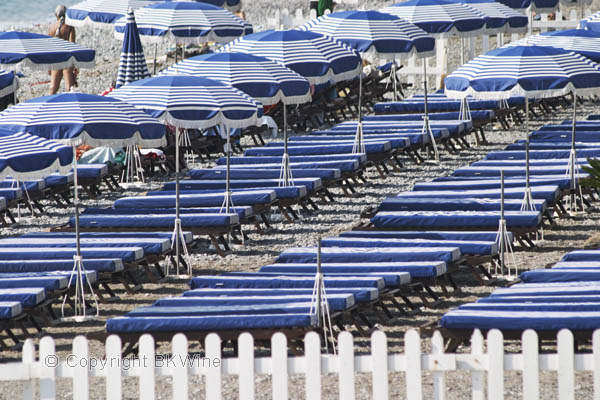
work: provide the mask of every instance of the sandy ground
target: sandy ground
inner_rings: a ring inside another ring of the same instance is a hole
[[[404,171],[392,173],[384,179],[379,178],[374,171],[369,171],[370,182],[358,189],[358,194],[351,197],[345,196],[337,189],[336,203],[321,205],[320,211],[312,215],[304,215],[302,221],[292,224],[275,222],[274,229],[265,237],[249,230],[251,240],[246,245],[235,249],[234,254],[222,259],[208,248],[208,242],[202,243],[200,250],[193,255],[194,274],[211,274],[226,271],[253,271],[272,261],[275,256],[289,247],[315,245],[318,237],[332,236],[349,229],[359,222],[359,213],[367,206],[377,204],[386,197],[411,188],[414,183],[449,174],[455,169],[482,158],[489,151],[501,149],[507,144],[524,137],[525,133],[518,125],[507,132],[490,127],[486,130],[489,144],[450,154],[443,152],[440,164],[416,165],[407,160]],[[116,286],[121,301],[101,305],[101,318],[97,321],[81,324],[63,324],[46,330],[56,339],[58,353],[64,358],[70,353],[71,343],[76,335],[102,331],[106,320],[138,307],[152,304],[158,298],[180,294],[188,288],[188,280],[171,280],[161,284],[144,283],[143,291],[131,296]],[[543,267],[558,260],[569,250],[582,248],[585,240],[598,229],[599,212],[591,211],[583,216],[559,220],[556,226],[545,231],[544,241],[539,242],[537,248],[517,251],[516,258],[520,271]],[[120,44],[105,31],[90,29],[78,29],[79,43],[98,49],[97,67],[92,70],[82,70],[79,80],[81,92],[97,93],[108,87],[115,76]],[[380,327],[388,334],[390,351],[404,351],[403,337],[406,330],[437,320],[448,310],[458,305],[487,295],[493,288],[478,285],[468,274],[459,278],[463,292],[448,299],[438,309],[424,309],[422,313],[410,318],[399,318],[391,325]],[[18,226],[2,231],[3,236],[43,229],[65,222],[74,209],[59,209],[48,205],[48,216],[32,218],[25,215]],[[36,83],[49,79],[45,73],[31,73],[24,71],[28,74],[22,81],[21,98],[25,99],[44,94],[48,85]],[[448,375],[449,399],[461,399],[469,396],[469,374],[456,372]],[[105,192],[100,199],[83,199],[84,206],[109,206],[116,198],[141,192],[124,190],[113,193]],[[506,373],[506,398],[519,398],[521,383],[518,373]],[[542,374],[543,399],[557,398],[555,375]],[[404,374],[390,374],[392,398],[403,398],[405,394]],[[577,398],[591,398],[591,375],[578,373],[576,383],[580,391]],[[570,110],[562,110],[532,122],[532,128],[546,123],[557,122],[570,117]],[[370,398],[371,386],[369,375],[357,378],[357,394],[362,398]],[[0,383],[0,398],[12,398],[19,394],[20,384]],[[270,379],[260,376],[257,380],[257,398],[270,398]],[[269,4],[266,11],[258,7],[247,8],[249,21],[261,21],[276,4]],[[323,384],[324,398],[336,398],[337,379],[327,376]],[[290,398],[303,398],[304,393],[302,377],[296,377],[290,384]],[[170,379],[160,377],[157,381],[158,398],[170,398]],[[224,398],[237,398],[237,380],[228,378],[224,391]],[[102,380],[94,378],[91,398],[99,399],[104,397],[104,388]],[[137,379],[126,379],[126,398],[134,398],[138,395]],[[62,379],[59,383],[59,398],[71,398],[71,381]],[[203,398],[203,383],[196,378],[190,387],[194,398]],[[580,116],[600,112],[597,105],[586,103],[581,106]],[[103,356],[103,345],[92,341],[89,354],[96,357]],[[1,353],[1,361],[16,361],[22,356],[18,351]],[[369,340],[357,339],[356,352],[369,352]],[[165,179],[150,181],[143,191],[158,187]],[[431,375],[425,375],[427,397],[431,396]],[[156,351],[169,353],[169,346],[162,344]],[[166,45],[157,49],[158,55],[166,53]],[[289,9],[296,9],[294,0],[287,3]],[[202,348],[194,343],[192,351],[201,352]],[[515,351],[519,348],[509,344],[506,351]],[[424,339],[423,348],[428,349],[429,341]],[[458,43],[452,42],[451,47],[456,50]],[[450,62],[457,63],[457,57],[452,57]],[[33,30],[46,30],[34,26]]]

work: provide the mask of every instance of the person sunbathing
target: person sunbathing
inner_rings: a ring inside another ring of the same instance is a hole
[[[57,21],[49,28],[48,35],[72,42],[75,42],[75,31],[74,27],[67,25],[65,21],[67,8],[63,5],[58,5],[55,10],[55,14]],[[65,87],[66,91],[71,91],[72,87],[77,86],[76,80],[77,70],[73,67],[62,69],[49,71],[51,78],[50,82],[49,95],[57,94],[63,75],[65,80]]]

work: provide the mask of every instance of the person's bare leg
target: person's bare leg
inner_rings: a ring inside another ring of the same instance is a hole
[[[49,94],[52,95],[57,93],[62,79],[63,71],[61,70],[55,70],[51,71],[51,78],[50,83]]]
[[[73,68],[63,69],[63,73],[65,81],[65,88],[67,92],[70,92],[73,86],[74,82],[74,70]]]

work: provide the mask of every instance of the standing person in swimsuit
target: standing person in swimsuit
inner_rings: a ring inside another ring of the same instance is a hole
[[[48,35],[60,38],[71,42],[75,42],[75,28],[65,23],[66,13],[67,8],[63,5],[58,5],[55,10],[55,14],[57,21],[49,28]],[[65,85],[66,91],[70,91],[73,86],[76,86],[76,72],[74,67],[70,67],[62,70],[53,70],[49,72],[51,76],[49,94],[52,95],[57,93],[63,76],[65,80]]]

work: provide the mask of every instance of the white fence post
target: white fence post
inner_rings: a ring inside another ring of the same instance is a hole
[[[221,346],[221,339],[217,334],[211,333],[205,337],[205,355],[210,361],[210,365],[207,371],[205,371],[205,384],[206,398],[212,400],[220,400],[222,397],[222,392],[221,388],[222,384],[222,362],[220,362],[218,366],[212,364],[216,360],[221,361],[222,357]]]
[[[565,329],[559,331],[557,338],[558,366],[559,364],[558,377],[558,388],[559,400],[575,400],[574,387],[574,340],[572,332]]]
[[[106,396],[107,400],[120,400],[122,397],[122,382],[121,377],[122,373],[121,362],[122,364],[121,351],[122,343],[120,337],[116,335],[110,335],[106,341],[105,349],[107,363],[106,368]]]
[[[22,363],[29,366],[30,370],[32,365],[35,361],[35,347],[32,339],[28,338],[25,342],[23,346],[22,353]],[[30,380],[25,381],[23,387],[23,393],[22,400],[34,400],[34,392],[33,379],[28,379]]]
[[[56,356],[54,340],[50,336],[45,336],[40,341],[39,347],[40,367],[40,379],[39,383],[40,387],[40,400],[47,400],[54,399],[56,395],[56,370],[58,361],[58,357]]]
[[[487,368],[488,372],[488,400],[500,400],[504,399],[504,349],[502,333],[498,330],[495,329],[488,332],[487,338],[488,364]]]
[[[531,330],[526,330],[522,336],[523,373],[522,371],[523,385],[523,400],[535,400],[539,399],[539,356],[538,337],[535,331]]]
[[[240,400],[254,400],[255,396],[255,390],[254,343],[252,335],[246,332],[240,335],[238,341],[238,353],[239,383],[239,394]]]
[[[305,369],[306,373],[305,384],[306,400],[321,400],[321,343],[319,334],[315,332],[310,332],[306,334],[304,341],[305,347]]]
[[[73,342],[73,352],[74,358],[69,366],[74,365],[73,370],[73,398],[76,400],[89,400],[89,374],[90,362],[88,342],[85,336],[76,336]]]
[[[175,365],[171,366],[172,384],[173,399],[184,399],[189,397],[189,367],[187,362],[189,354],[188,353],[188,341],[186,335],[179,333],[172,338],[172,355]]]
[[[439,400],[445,400],[446,387],[445,382],[445,373],[442,369],[442,371],[435,371],[432,373],[433,379],[434,399]],[[431,346],[431,355],[443,355],[444,351],[444,342],[441,333],[437,330],[432,337]]]
[[[485,395],[484,372],[486,368],[481,361],[482,361],[484,354],[484,339],[480,330],[476,328],[471,338],[471,355],[474,356],[474,361],[480,360],[476,365],[480,368],[471,372],[472,396],[472,400],[484,400]]]
[[[406,389],[407,399],[412,400],[419,400],[423,398],[422,387],[422,380],[421,343],[419,333],[415,330],[410,329],[406,334],[404,339],[405,343],[406,369]]]
[[[592,366],[593,370],[593,386],[594,400],[600,400],[600,330],[596,330],[593,334],[593,344],[592,342],[593,350],[593,362]]]
[[[272,389],[273,399],[288,399],[288,368],[287,345],[287,338],[283,333],[279,332],[274,334],[271,340],[272,384]]]
[[[148,334],[143,334],[139,340],[139,385],[140,399],[147,400],[155,400],[155,351],[154,340],[152,336]]]
[[[339,355],[338,353],[339,393],[340,399],[346,399],[351,400],[355,399],[354,363],[354,356],[353,339],[352,334],[346,331],[342,331],[338,337],[338,347]]]
[[[371,337],[372,370],[373,370],[372,378],[373,400],[384,400],[389,398],[388,348],[387,343],[387,338],[384,332],[380,331],[374,331]]]

